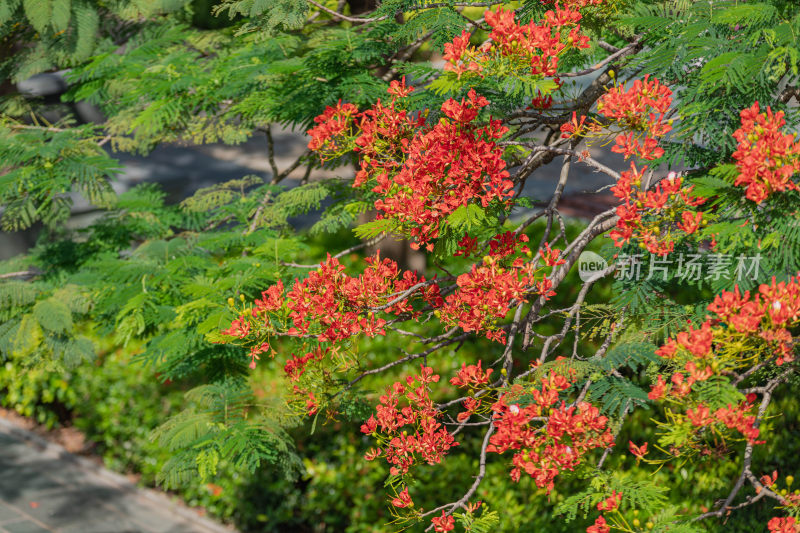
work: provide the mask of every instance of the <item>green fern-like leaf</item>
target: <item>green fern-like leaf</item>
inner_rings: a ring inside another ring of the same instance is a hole
[[[55,333],[65,333],[73,329],[73,324],[72,315],[69,309],[63,302],[51,298],[46,300],[39,301],[33,308],[33,313],[36,319],[45,330]]]

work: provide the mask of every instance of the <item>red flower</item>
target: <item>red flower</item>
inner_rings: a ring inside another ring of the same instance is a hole
[[[768,488],[770,487],[776,482],[778,473],[777,474],[777,470],[772,472],[773,473],[771,477],[767,475],[763,475],[760,479],[761,484]]]
[[[237,337],[242,338],[246,337],[250,331],[251,325],[247,317],[243,315],[233,321],[230,327],[226,330],[221,331],[222,334],[225,335]]]
[[[663,379],[661,375],[659,375],[656,383],[648,394],[648,398],[651,400],[659,400],[664,396],[666,388],[666,384]]]
[[[554,250],[550,248],[549,243],[544,243],[545,250],[540,249],[539,253],[544,262],[548,266],[554,266],[558,265],[565,264],[565,260],[559,258],[561,250],[557,249]]]
[[[686,410],[687,417],[694,426],[701,427],[707,426],[713,422],[713,420],[710,415],[710,411],[706,405],[699,404],[695,410],[689,409]]]
[[[647,447],[648,449],[648,443],[645,442],[643,445],[639,446],[635,445],[632,441],[629,441],[629,451],[635,456],[639,459],[643,458],[648,452]]]
[[[797,533],[800,529],[795,518],[793,517],[774,517],[767,524],[770,533]]]
[[[610,529],[607,525],[606,521],[601,514],[595,521],[594,525],[588,527],[586,531],[589,533],[609,533]]]
[[[579,122],[576,113],[573,111],[571,121],[561,125],[560,130],[562,133],[561,138],[568,138],[574,136],[580,136],[584,134],[584,125],[587,117],[582,115]]]
[[[459,387],[468,387],[466,386],[478,387],[483,384],[487,384],[493,369],[488,369],[484,372],[481,367],[481,361],[478,361],[478,365],[470,365],[468,366],[464,363],[462,363],[462,368],[458,371],[458,376],[451,379],[450,383]]]
[[[677,335],[677,342],[689,350],[695,357],[704,357],[710,353],[713,338],[713,334],[709,322],[702,323],[701,329],[694,330],[690,325],[689,332],[682,332]]]
[[[396,507],[401,508],[409,507],[413,506],[413,502],[408,493],[408,489],[406,486],[397,496],[396,498],[392,499],[391,504]]]
[[[386,90],[389,94],[398,98],[404,98],[411,94],[410,93],[414,91],[414,87],[406,85],[405,75],[400,81],[396,80],[391,81],[389,89]]]
[[[261,360],[258,354],[266,352],[270,350],[270,345],[266,342],[257,345],[251,347],[249,354],[251,358],[251,362],[249,365],[249,369],[255,369],[257,365],[255,360]]]
[[[434,526],[434,531],[439,532],[443,532],[452,531],[455,526],[454,518],[450,515],[447,515],[443,509],[441,517],[434,517],[431,521]]]
[[[621,501],[622,497],[622,492],[617,492],[614,490],[612,490],[612,494],[604,500],[597,504],[597,509],[601,511],[614,511],[619,505]]]
[[[468,257],[474,253],[477,249],[478,242],[477,238],[472,238],[466,233],[463,238],[458,242],[459,248],[454,254],[454,256],[461,256]]]
[[[701,223],[702,223],[703,213],[699,212],[693,213],[689,211],[684,211],[681,216],[682,216],[682,222],[678,223],[678,227],[686,233],[691,234],[695,232],[699,228]]]
[[[309,415],[312,415],[316,413],[318,409],[318,404],[315,397],[314,393],[309,391],[308,394],[308,398],[306,404],[306,409]]]
[[[275,311],[279,309],[283,306],[284,299],[283,301],[284,286],[282,281],[278,280],[276,284],[270,287],[266,291],[262,291],[261,298],[254,301],[255,306],[254,313],[265,313]]]
[[[666,343],[658,349],[655,353],[661,357],[667,359],[673,359],[676,353],[678,347],[676,342],[672,339],[668,339]]]
[[[685,369],[688,373],[689,379],[689,383],[692,384],[698,381],[705,381],[713,375],[713,370],[711,366],[706,366],[702,368],[698,368],[696,363],[693,361],[688,361],[685,365]]]
[[[756,203],[761,203],[770,195],[776,192],[799,189],[797,185],[790,178],[800,170],[800,143],[795,142],[795,135],[782,133],[781,128],[785,125],[784,112],[773,113],[769,106],[766,113],[759,113],[759,105],[756,101],[753,106],[740,112],[741,127],[732,134],[739,144],[733,155],[739,174],[733,185],[746,186],[746,197]]]

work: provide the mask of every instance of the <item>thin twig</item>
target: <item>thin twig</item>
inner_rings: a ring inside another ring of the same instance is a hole
[[[351,247],[340,252],[333,256],[332,259],[338,259],[344,256],[367,247],[369,247],[377,244],[387,237],[387,234],[382,234]],[[322,266],[322,262],[315,264],[300,264],[280,261],[280,265],[297,268],[314,269],[320,268]]]

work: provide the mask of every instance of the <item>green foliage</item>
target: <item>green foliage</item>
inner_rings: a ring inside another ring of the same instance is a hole
[[[69,217],[72,200],[67,193],[77,192],[99,207],[111,207],[116,199],[109,183],[118,168],[118,164],[97,146],[95,128],[86,126],[66,129],[28,126],[16,123],[0,122],[0,156],[6,171],[0,178],[0,203],[6,207],[0,218],[0,226],[5,231],[14,231],[27,228],[39,220],[51,227],[59,226]]]
[[[601,406],[604,413],[620,416],[638,406],[643,405],[648,401],[648,393],[627,379],[614,376],[607,376],[594,383],[590,387],[588,396],[594,404],[596,398]]]
[[[10,57],[5,54],[0,55],[0,75],[15,81],[23,80],[38,73],[54,69],[76,66],[87,60],[93,53],[114,47],[114,40],[124,38],[131,27],[145,26],[171,12],[180,17],[188,12],[189,0],[126,1],[116,0],[99,3],[86,0],[6,0],[0,4],[0,35],[7,41],[32,41],[33,46],[21,47]],[[100,24],[111,19],[117,24]]]
[[[496,530],[500,523],[500,517],[497,511],[490,511],[487,505],[483,505],[481,513],[479,517],[475,517],[472,513],[456,513],[457,522],[467,531],[473,533],[488,533]]]
[[[157,478],[166,487],[179,487],[197,475],[205,482],[214,478],[220,461],[228,462],[236,468],[253,472],[264,462],[278,466],[290,477],[303,467],[293,451],[293,446],[287,435],[277,422],[274,409],[260,410],[256,416],[247,416],[255,407],[252,389],[240,381],[226,381],[196,388],[187,394],[187,400],[191,407],[159,427],[154,436],[160,447],[168,449],[172,454]],[[264,414],[273,414],[273,418],[265,418]]]
[[[455,36],[460,34],[463,28],[466,19],[453,8],[449,6],[414,12],[410,15],[405,23],[399,27],[395,35],[400,39],[406,42],[412,42],[429,34],[432,36],[431,44],[435,47],[441,47],[446,43],[452,41]],[[385,2],[383,4],[391,4],[391,2]]]
[[[308,3],[301,0],[279,0],[275,1],[259,0],[224,0],[215,7],[215,14],[221,16],[226,12],[231,19],[238,15],[250,18],[239,30],[240,33],[251,32],[258,32],[260,38],[267,38],[284,31],[295,30],[301,28],[305,22],[308,9]]]
[[[447,217],[446,223],[455,231],[462,230],[468,232],[473,231],[476,227],[486,223],[487,219],[485,211],[479,206],[475,204],[468,204],[465,206],[460,206]]]
[[[676,139],[682,141],[673,144],[666,157],[670,159],[683,151],[686,165],[707,165],[733,152],[735,145],[731,134],[738,126],[738,112],[756,101],[769,102],[773,109],[784,108],[783,103],[775,100],[775,88],[784,77],[797,77],[800,61],[800,49],[794,36],[800,27],[800,17],[798,13],[784,9],[780,0],[742,3],[735,0],[721,0],[712,4],[700,2],[654,2],[638,1],[631,11],[620,16],[621,23],[634,31],[643,31],[644,42],[652,49],[634,60],[631,67],[644,70],[652,76],[674,80],[680,105],[676,122]],[[687,149],[692,144],[703,146],[701,151]],[[789,112],[789,123],[796,123],[796,115]]]
[[[70,68],[68,102],[87,100],[100,106],[109,119],[101,126],[77,125],[69,117],[52,124],[44,118],[54,104],[9,93],[0,104],[0,226],[10,232],[42,222],[48,228],[29,256],[1,265],[0,323],[0,402],[51,425],[72,422],[99,443],[106,460],[117,468],[137,470],[227,518],[235,517],[245,529],[368,531],[385,522],[385,502],[373,495],[386,477],[381,465],[363,460],[364,442],[358,427],[372,409],[364,396],[390,385],[393,376],[372,376],[340,397],[338,421],[318,417],[299,425],[276,390],[287,355],[306,348],[302,343],[273,338],[276,361],[264,360],[250,373],[247,354],[218,333],[269,285],[303,275],[285,265],[301,258],[308,264],[357,240],[405,230],[386,218],[348,228],[373,205],[375,194],[353,190],[346,179],[314,181],[288,189],[248,175],[199,190],[177,206],[166,205],[164,192],[149,184],[116,196],[109,185],[118,166],[108,149],[147,152],[161,143],[238,143],[276,123],[302,130],[327,106],[346,99],[363,109],[386,95],[388,80],[404,73],[417,89],[408,100],[409,112],[431,109],[428,121],[438,120],[442,101],[475,88],[491,100],[493,114],[514,113],[557,88],[552,80],[522,75],[513,64],[488,64],[483,77],[443,72],[426,60],[484,10],[444,1],[429,9],[415,0],[385,0],[371,15],[372,23],[342,21],[302,0],[223,0],[215,5],[187,0],[89,2],[85,0],[7,0],[0,9],[0,77],[10,83],[47,70]],[[798,111],[777,98],[798,75],[800,14],[787,2],[704,2],[609,1],[581,22],[592,35],[622,48],[635,33],[644,45],[632,58],[614,62],[621,83],[647,72],[671,83],[679,103],[664,162],[692,167],[686,177],[708,201],[709,225],[698,231],[731,256],[759,249],[764,269],[739,285],[750,289],[769,275],[794,273],[800,263],[800,226],[795,215],[800,195],[790,191],[757,208],[743,198],[730,157],[739,110],[756,100],[786,111],[790,128],[800,123]],[[617,443],[654,441],[647,397],[648,380],[662,370],[653,350],[663,339],[704,316],[712,295],[736,283],[730,278],[681,280],[640,279],[597,283],[601,299],[581,306],[582,323],[564,332],[575,343],[572,359],[545,362],[529,375],[535,383],[547,371],[571,371],[577,382],[569,396],[589,383],[585,398],[599,406],[619,435]],[[624,492],[623,512],[649,515],[656,531],[699,532],[681,516],[712,505],[738,466],[735,461],[666,467],[654,473],[621,453],[608,454],[607,471],[594,470],[589,460],[562,477],[549,499],[527,478],[509,490],[508,460],[492,456],[477,496],[486,501],[479,516],[458,512],[458,522],[468,531],[581,531],[610,489]],[[451,258],[465,232],[484,238],[512,228],[507,207],[467,205],[455,210],[441,226],[431,262],[448,269],[468,260]],[[464,473],[476,470],[478,451],[471,426],[464,427],[462,445],[436,469],[423,467],[410,488],[420,508],[463,495]],[[489,344],[477,339],[424,360],[454,374],[462,361],[491,361]],[[376,368],[397,361],[396,343],[377,338],[356,348],[359,368]],[[696,385],[698,397],[712,408],[738,402],[742,395],[727,381],[714,378]],[[66,228],[74,193],[104,211],[83,229]],[[290,218],[319,208],[332,200],[304,243],[291,232]],[[554,317],[562,319],[580,286],[573,270],[553,298]],[[560,68],[591,67],[608,55],[599,46],[561,58]],[[574,95],[567,90],[554,110],[534,126],[556,132]],[[303,153],[297,165],[349,170],[350,156],[323,164]],[[527,0],[517,15],[520,21],[540,17],[546,7],[537,0]],[[559,229],[535,225],[526,230],[532,241],[558,239]],[[757,458],[763,464],[780,455],[780,466],[797,463],[785,450],[770,448]],[[753,531],[753,525],[734,515],[719,531]],[[556,335],[554,322],[544,318],[535,324],[535,335]],[[685,428],[659,436],[662,446],[688,438]],[[199,28],[194,22],[212,10],[226,20]],[[566,221],[563,238],[573,243],[582,224]],[[412,334],[438,334],[429,323],[414,323]],[[602,356],[588,358],[613,332],[611,348]],[[485,24],[469,25],[477,40],[485,38]],[[663,489],[682,482],[687,494]],[[793,421],[797,405],[781,404]],[[444,378],[437,393],[453,394]],[[551,520],[554,512],[567,516],[569,523]],[[689,252],[688,244],[677,242],[676,253]],[[780,442],[792,442],[792,425]],[[506,150],[511,161],[525,154]],[[18,270],[32,281],[15,281]],[[626,333],[611,331],[624,322]],[[515,362],[531,364],[533,355]]]
[[[356,236],[361,239],[368,239],[373,238],[384,233],[391,233],[396,227],[396,221],[389,219],[377,219],[357,226],[353,231]]]
[[[637,370],[650,363],[660,364],[662,362],[661,358],[655,355],[656,346],[647,342],[628,342],[626,343],[618,344],[611,348],[601,361],[601,366],[607,370],[618,369],[626,366],[632,370]]]

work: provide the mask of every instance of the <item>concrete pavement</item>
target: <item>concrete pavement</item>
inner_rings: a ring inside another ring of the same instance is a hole
[[[164,494],[137,487],[121,476],[105,469],[82,457],[78,457],[5,419],[0,418],[0,533],[231,533],[235,531],[203,517],[196,511],[173,502]]]

